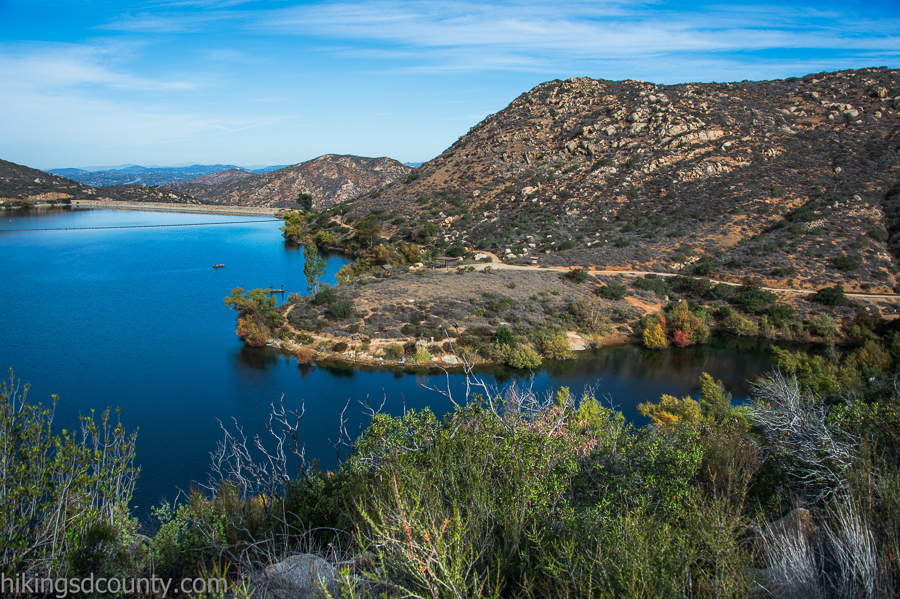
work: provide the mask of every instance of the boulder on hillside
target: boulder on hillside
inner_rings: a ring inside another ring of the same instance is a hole
[[[333,598],[339,596],[339,586],[336,579],[337,573],[333,565],[317,555],[311,554],[297,554],[289,557],[279,563],[267,567],[265,573],[270,592],[282,599],[323,599],[327,596],[323,591],[324,587]]]

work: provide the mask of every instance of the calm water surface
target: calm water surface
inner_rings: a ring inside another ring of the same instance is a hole
[[[14,367],[16,377],[31,383],[30,400],[48,402],[52,393],[61,396],[54,425],[72,428],[79,414],[119,405],[126,428],[139,427],[138,458],[142,471],[134,503],[139,514],[207,476],[210,452],[221,435],[217,419],[228,423],[233,416],[249,433],[262,432],[271,403],[283,396],[286,406],[297,408],[305,401],[304,431],[308,453],[330,468],[338,462],[328,442],[337,436],[338,414],[350,399],[351,431],[364,424],[357,402],[368,397],[391,413],[428,406],[440,414],[453,407],[447,399],[420,385],[447,387],[444,375],[335,365],[300,366],[291,357],[269,348],[244,348],[234,334],[235,316],[221,301],[235,287],[284,287],[289,292],[305,292],[302,250],[283,244],[277,223],[249,217],[108,210],[0,211],[0,277],[6,288],[4,330],[0,347],[0,367]],[[636,347],[615,347],[581,353],[576,360],[545,365],[530,382],[527,375],[506,369],[483,370],[482,375],[495,384],[531,384],[540,392],[565,385],[578,392],[592,384],[630,418],[639,422],[636,405],[665,393],[680,395],[698,392],[697,378],[704,370],[723,380],[736,396],[747,395],[747,381],[770,367],[765,349],[755,343],[721,340],[702,348],[651,353]],[[127,229],[76,230],[72,228],[164,224],[236,222],[241,224]],[[339,256],[328,257],[328,283],[346,260]],[[464,383],[458,374],[449,382],[456,397],[462,399]],[[60,226],[68,231],[36,231]]]

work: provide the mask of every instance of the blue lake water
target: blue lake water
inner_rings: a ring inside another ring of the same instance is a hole
[[[447,387],[444,374],[354,367],[338,364],[299,365],[288,355],[269,348],[245,348],[235,336],[235,314],[222,303],[233,287],[284,287],[289,292],[305,293],[302,249],[284,244],[276,223],[253,217],[109,210],[34,210],[26,212],[0,210],[0,278],[5,284],[5,325],[0,346],[0,368],[14,367],[16,377],[32,384],[28,399],[48,403],[52,393],[61,396],[55,419],[56,428],[72,428],[78,416],[110,406],[122,408],[122,420],[128,430],[139,427],[137,460],[142,468],[134,503],[139,514],[207,477],[210,453],[221,436],[218,421],[238,420],[248,434],[263,432],[270,405],[283,395],[287,408],[307,407],[302,425],[309,457],[320,458],[326,468],[338,463],[329,441],[337,438],[338,415],[349,400],[350,431],[358,433],[365,422],[357,402],[367,397],[390,413],[428,406],[439,414],[453,408],[448,399],[420,385]],[[529,374],[501,368],[480,371],[493,384],[532,384],[539,393],[566,386],[577,392],[592,384],[635,422],[637,403],[657,400],[661,394],[697,394],[699,374],[705,371],[722,380],[739,397],[747,393],[749,380],[771,366],[764,347],[754,342],[721,339],[706,347],[654,352],[626,345],[579,353],[577,360],[545,364],[529,382]],[[330,283],[346,258],[330,255],[325,281]],[[457,373],[449,381],[456,398],[462,399],[465,381]],[[212,225],[109,229],[84,228],[187,224],[218,223]]]

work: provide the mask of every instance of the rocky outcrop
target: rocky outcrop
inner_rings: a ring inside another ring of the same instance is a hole
[[[284,561],[267,567],[265,571],[268,590],[277,597],[285,599],[323,599],[327,597],[339,597],[338,583],[336,579],[337,573],[333,565],[322,558],[313,554],[299,554],[288,557]],[[323,588],[327,590],[328,594],[324,593]]]

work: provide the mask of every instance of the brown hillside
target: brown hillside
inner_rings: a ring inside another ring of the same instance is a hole
[[[636,81],[607,81],[582,78],[544,83],[516,99],[504,110],[483,120],[442,154],[419,168],[401,184],[375,191],[332,210],[352,222],[375,212],[387,231],[418,242],[486,248],[521,257],[538,253],[545,264],[573,264],[689,271],[701,264],[701,273],[726,279],[751,274],[775,286],[814,287],[842,283],[852,288],[888,290],[895,285],[900,220],[900,71],[884,69],[863,69],[766,82],[660,85]]]
[[[387,158],[369,158],[345,155],[325,155],[313,160],[267,173],[253,175],[204,186],[197,180],[169,185],[170,189],[191,195],[206,202],[233,205],[279,207],[296,207],[296,197],[302,193],[312,194],[314,208],[322,209],[388,184],[398,178],[404,177],[412,170],[398,161]]]
[[[185,182],[187,184],[191,184],[210,185],[222,183],[236,179],[251,177],[254,173],[245,169],[236,168],[208,174],[200,176]]]
[[[200,204],[202,202],[187,195],[153,186],[126,185],[95,188],[55,175],[0,159],[0,204],[15,205],[25,203],[38,204],[45,203],[76,202],[80,200],[108,200],[138,202],[156,202]]]

